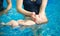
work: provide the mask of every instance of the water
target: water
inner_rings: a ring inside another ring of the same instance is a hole
[[[44,36],[60,36],[60,0],[48,0],[48,4],[46,10],[46,14],[47,16],[49,21],[48,22],[48,23],[42,25],[38,25],[28,26],[30,27],[26,26],[23,26],[16,28],[13,29],[11,26],[0,26],[0,36],[41,36],[39,35]],[[16,20],[20,19],[24,19],[24,15],[22,14],[17,13],[16,6],[15,4],[16,0],[13,2],[13,0],[12,0],[13,4],[13,6],[11,10],[9,11],[8,16],[5,14],[1,16],[0,17],[2,20],[2,22],[6,22],[5,23],[13,19]],[[14,13],[11,12],[12,10],[13,12]],[[7,6],[6,4],[5,7]],[[4,1],[4,3],[5,3],[5,2]],[[18,15],[17,16],[17,14],[18,14]],[[6,17],[7,17],[7,18],[6,19]]]

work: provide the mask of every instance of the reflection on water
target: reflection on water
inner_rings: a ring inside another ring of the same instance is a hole
[[[25,32],[27,34],[27,33],[31,33],[31,35],[36,36],[40,35],[41,32],[42,32],[42,30],[40,25],[32,25],[32,26],[22,26],[21,24],[20,27],[14,28],[12,26],[7,26],[7,25],[0,25],[1,30],[0,30],[0,35],[4,34],[4,32],[7,32],[11,34],[11,32],[16,31],[14,32],[16,34],[16,32],[20,31],[21,32],[25,35]],[[6,35],[7,33],[5,33]],[[9,32],[10,31],[10,32]],[[32,34],[33,33],[33,34]],[[30,35],[30,34],[29,34]],[[38,35],[37,34],[38,34]]]

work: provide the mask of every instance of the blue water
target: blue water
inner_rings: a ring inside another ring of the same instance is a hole
[[[46,9],[46,14],[49,21],[48,22],[48,23],[42,25],[38,25],[28,26],[30,27],[26,26],[23,26],[16,28],[13,29],[11,26],[1,26],[0,24],[0,36],[41,36],[39,35],[44,36],[60,36],[60,0],[48,0],[48,3]],[[1,21],[5,23],[8,22],[13,19],[16,20],[20,19],[24,19],[24,15],[20,13],[17,12],[16,7],[16,0],[12,0],[13,7],[9,10],[7,15],[5,14],[1,16],[0,17]],[[5,1],[5,0],[4,1],[4,5],[6,8],[7,5]]]

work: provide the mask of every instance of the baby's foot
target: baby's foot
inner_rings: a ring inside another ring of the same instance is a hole
[[[27,26],[36,24],[35,23],[35,22],[30,20],[18,20],[18,23],[21,25],[26,25]]]

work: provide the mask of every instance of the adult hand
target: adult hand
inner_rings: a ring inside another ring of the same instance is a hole
[[[48,21],[45,13],[44,12],[40,12],[42,13],[39,13],[39,15],[36,15],[36,23],[41,24],[42,23],[46,23]]]
[[[35,12],[32,12],[32,13],[31,17],[34,22],[36,21],[36,16]]]
[[[6,14],[8,13],[8,10],[5,9],[3,12]]]

